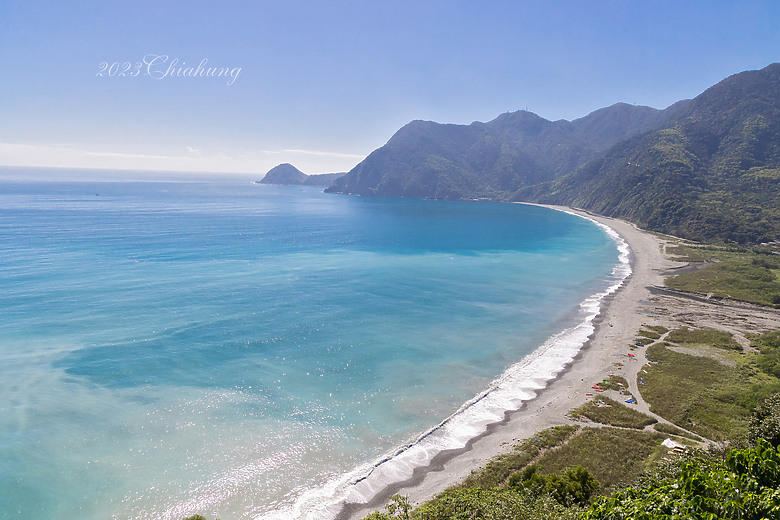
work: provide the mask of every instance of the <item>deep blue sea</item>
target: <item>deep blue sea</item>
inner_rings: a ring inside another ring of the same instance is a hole
[[[309,517],[328,518],[340,500],[366,497],[387,482],[401,477],[446,447],[456,447],[529,397],[570,360],[589,333],[601,298],[625,277],[625,250],[620,264],[619,240],[588,220],[555,210],[514,204],[358,197],[324,194],[320,188],[257,185],[241,179],[151,182],[24,180],[21,174],[0,180],[0,518],[32,520],[178,519],[197,513],[224,520]]]

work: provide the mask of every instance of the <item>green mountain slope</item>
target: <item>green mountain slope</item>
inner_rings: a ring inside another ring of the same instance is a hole
[[[346,175],[329,187],[327,191],[368,195],[423,197],[441,199],[465,199],[486,198],[506,201],[519,187],[534,185],[557,178],[594,158],[617,142],[637,133],[649,130],[669,118],[671,112],[617,103],[574,121],[549,121],[529,112],[506,113],[487,123],[476,122],[469,125],[442,124],[426,121],[413,121],[402,128],[382,147],[376,150]]]
[[[729,77],[706,91],[681,108],[675,118],[654,131],[619,143],[601,157],[582,166],[566,176],[539,186],[520,188],[512,199],[582,207],[605,215],[628,219],[643,227],[692,239],[750,243],[773,240],[780,237],[780,64],[773,64],[759,71],[748,71]]]
[[[778,240],[780,236],[780,64],[773,64],[763,69],[734,74],[691,100],[681,101],[662,111],[619,103],[596,111],[578,120],[551,122],[529,112],[506,113],[489,122],[455,125],[413,120],[383,145],[325,191],[366,195],[402,196],[444,199],[479,199],[528,201],[577,206],[607,215],[627,219],[650,229],[694,239],[744,243]]]

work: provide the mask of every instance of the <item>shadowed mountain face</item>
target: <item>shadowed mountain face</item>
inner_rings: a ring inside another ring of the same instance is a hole
[[[487,123],[459,125],[414,121],[401,128],[389,141],[329,187],[327,191],[353,194],[455,199],[519,200],[571,205],[634,221],[643,227],[696,239],[712,239],[747,243],[780,238],[780,63],[761,70],[744,72],[725,79],[692,100],[681,101],[663,110],[618,103],[573,121],[549,121],[529,112],[506,113]]]

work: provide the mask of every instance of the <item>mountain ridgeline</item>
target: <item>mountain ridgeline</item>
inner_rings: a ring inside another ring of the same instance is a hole
[[[642,227],[695,240],[753,243],[780,239],[780,63],[759,70],[743,72],[725,79],[693,99],[678,102],[663,110],[619,103],[572,121],[549,121],[527,111],[506,113],[489,122],[460,125],[415,121],[404,126],[392,138],[344,176],[334,181],[326,191],[365,195],[400,196],[442,199],[480,199],[534,202],[574,206],[634,222]]]

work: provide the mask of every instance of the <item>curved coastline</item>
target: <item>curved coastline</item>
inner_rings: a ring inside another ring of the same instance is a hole
[[[412,504],[420,504],[464,479],[474,469],[484,466],[491,458],[510,449],[518,441],[546,428],[571,422],[567,413],[587,400],[586,394],[594,381],[600,381],[612,371],[614,363],[626,361],[627,346],[643,322],[639,303],[650,295],[649,286],[662,284],[663,271],[677,265],[663,257],[661,240],[625,221],[600,216],[571,208],[556,206],[544,206],[549,208],[567,212],[593,221],[611,230],[622,238],[631,250],[631,273],[619,289],[603,299],[601,311],[593,322],[594,330],[567,367],[517,410],[507,412],[503,421],[490,425],[486,431],[456,454],[445,454],[420,471],[416,477],[399,485],[392,486],[391,492],[366,504],[349,504],[338,520],[358,519],[382,506],[390,494],[399,493],[408,497]]]
[[[544,206],[590,220],[605,230],[616,243],[620,254],[620,261],[613,270],[611,283],[607,289],[584,300],[580,305],[581,319],[573,326],[551,337],[532,354],[509,368],[486,389],[437,426],[420,435],[415,441],[399,448],[372,464],[367,464],[317,490],[305,494],[295,505],[295,511],[286,511],[286,517],[346,520],[358,519],[379,508],[395,493],[406,494],[415,505],[429,499],[459,481],[494,456],[509,449],[514,442],[547,427],[567,423],[566,412],[585,400],[584,395],[593,378],[608,370],[612,362],[602,359],[605,354],[615,356],[617,345],[607,349],[603,332],[623,331],[627,327],[602,326],[605,318],[616,308],[623,314],[628,307],[622,301],[618,307],[614,299],[624,300],[628,292],[632,310],[638,305],[637,288],[645,287],[648,248],[658,251],[657,260],[663,260],[656,238],[638,230],[630,224],[564,207]],[[583,383],[581,391],[571,392],[577,382]],[[642,276],[634,276],[637,263],[642,269]],[[629,326],[626,335],[631,336],[638,327]],[[635,244],[642,252],[630,256]]]
[[[594,380],[601,380],[611,372],[614,363],[626,360],[625,349],[643,322],[639,309],[640,302],[649,296],[649,286],[662,283],[663,271],[676,265],[663,256],[661,240],[625,221],[600,216],[568,207],[543,206],[569,213],[592,221],[605,229],[616,242],[623,258],[624,253],[630,269],[620,281],[602,294],[598,301],[599,307],[587,322],[592,328],[568,361],[550,377],[537,379],[539,385],[530,396],[513,406],[508,406],[502,411],[501,418],[485,425],[483,431],[477,432],[459,448],[441,450],[425,463],[413,469],[408,476],[387,485],[367,500],[344,501],[334,518],[338,520],[356,520],[382,507],[391,495],[398,493],[407,496],[412,504],[418,505],[464,479],[474,469],[484,466],[491,458],[510,449],[518,441],[548,427],[570,423],[567,411],[584,403],[590,386]],[[529,357],[543,354],[544,345]]]

